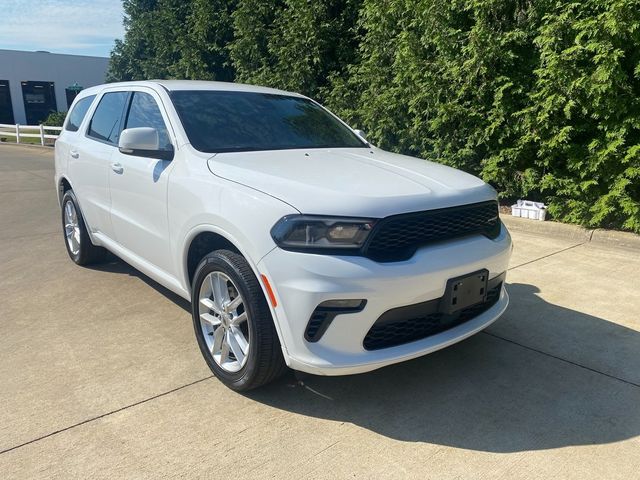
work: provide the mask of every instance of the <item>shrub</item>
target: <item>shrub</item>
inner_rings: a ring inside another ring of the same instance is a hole
[[[63,124],[67,114],[67,112],[51,112],[47,117],[42,123],[43,125],[50,126],[54,126],[61,127]]]

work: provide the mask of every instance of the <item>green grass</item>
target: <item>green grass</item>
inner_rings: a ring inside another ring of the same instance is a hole
[[[11,130],[5,129],[0,129],[0,143],[7,143],[16,144],[16,137],[12,135],[7,135],[4,133]],[[20,144],[35,145],[41,145],[41,138],[25,137],[20,136]],[[30,133],[38,134],[40,133],[38,129],[33,129],[25,130],[21,129],[20,133]],[[45,145],[53,145],[54,141],[53,139],[45,139]],[[48,133],[54,134],[59,132],[47,131],[45,129],[45,133],[50,134]]]

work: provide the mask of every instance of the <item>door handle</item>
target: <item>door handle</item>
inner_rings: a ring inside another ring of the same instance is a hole
[[[75,159],[79,158],[79,153],[77,151],[73,150],[71,151],[70,152],[70,156]]]
[[[124,170],[123,166],[119,163],[111,163],[111,168],[114,172],[118,174],[122,174]]]

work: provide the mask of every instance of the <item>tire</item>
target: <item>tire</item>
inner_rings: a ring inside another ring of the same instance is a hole
[[[224,384],[235,391],[247,391],[271,382],[283,374],[286,370],[281,347],[270,311],[259,283],[246,260],[240,254],[227,250],[217,250],[205,256],[196,269],[192,289],[192,315],[195,334],[202,354],[214,375]],[[225,361],[225,343],[227,344]]]
[[[92,243],[79,207],[76,196],[72,190],[67,190],[62,199],[62,210],[61,215],[63,235],[67,252],[72,261],[78,265],[82,266],[97,263],[103,261],[106,255],[106,251],[103,247],[96,246]],[[68,222],[69,219],[68,215],[71,215],[72,221]],[[73,238],[69,238],[70,233]]]

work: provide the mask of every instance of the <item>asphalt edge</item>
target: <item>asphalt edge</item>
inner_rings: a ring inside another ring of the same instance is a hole
[[[640,235],[628,232],[602,229],[589,229],[581,226],[550,221],[542,221],[510,216],[512,215],[502,215],[500,218],[510,231],[514,231],[519,232],[565,239],[585,243],[590,243],[607,246],[640,250]]]
[[[43,146],[39,144],[28,144],[22,143],[4,142],[0,141],[0,146],[8,146],[11,148],[21,148],[21,147],[29,149],[38,149],[42,151],[49,151],[54,152],[54,145],[52,144]]]

